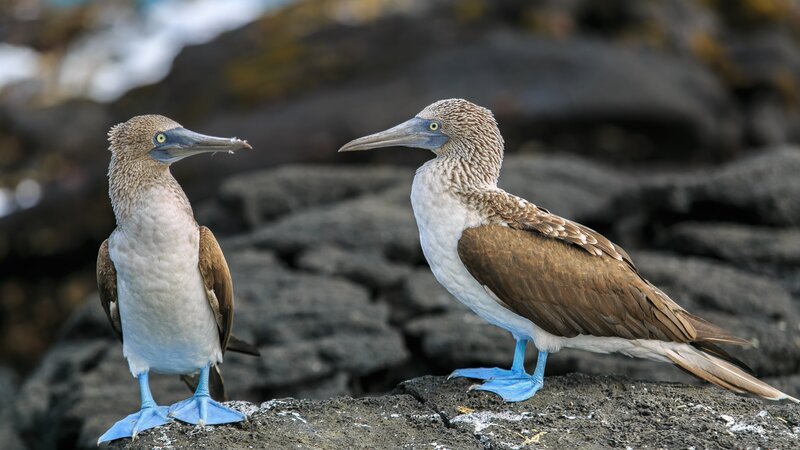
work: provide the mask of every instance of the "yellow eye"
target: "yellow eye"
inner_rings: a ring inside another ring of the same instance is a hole
[[[432,131],[437,131],[439,127],[439,124],[436,122],[431,122],[429,125],[429,129]]]
[[[162,133],[160,133],[156,135],[156,139],[157,143],[164,143],[166,140],[166,135]]]

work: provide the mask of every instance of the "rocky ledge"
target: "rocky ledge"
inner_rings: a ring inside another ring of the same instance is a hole
[[[428,376],[402,382],[390,395],[362,398],[340,397],[319,401],[289,398],[273,400],[257,405],[245,402],[230,402],[233,406],[251,415],[247,423],[213,427],[200,427],[177,423],[143,433],[135,440],[116,441],[109,447],[117,449],[185,449],[208,448],[246,449],[261,448],[304,448],[325,449],[358,448],[464,449],[477,448],[645,448],[796,448],[800,440],[800,409],[796,405],[770,403],[755,399],[739,397],[717,388],[634,381],[624,378],[572,374],[546,378],[545,388],[527,402],[508,405],[492,394],[468,390],[470,381]]]

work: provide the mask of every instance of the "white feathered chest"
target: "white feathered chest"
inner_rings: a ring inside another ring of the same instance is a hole
[[[207,299],[198,265],[199,251],[199,230],[185,199],[168,190],[153,187],[142,192],[133,208],[137,213],[127,216],[109,238],[109,252],[116,269],[119,307],[123,333],[123,350],[133,374],[137,375],[147,369],[162,373],[192,373],[207,365],[221,362],[222,357],[217,326]]]

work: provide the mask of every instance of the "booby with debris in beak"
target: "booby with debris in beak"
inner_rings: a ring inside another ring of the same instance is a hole
[[[136,435],[140,431],[167,423],[171,417],[193,424],[216,424],[243,421],[246,416],[210,398],[225,399],[219,367],[225,348],[257,355],[257,349],[231,336],[233,313],[233,290],[230,272],[220,247],[209,229],[198,225],[187,197],[169,170],[170,164],[192,155],[214,152],[231,152],[252,147],[244,140],[208,136],[189,131],[166,117],[154,115],[136,117],[113,127],[109,133],[111,160],[109,168],[109,194],[118,226],[100,248],[97,264],[97,276],[101,302],[113,329],[121,340],[131,373],[138,378],[142,409],[118,422],[99,438],[98,443]],[[169,408],[157,405],[150,392],[148,377],[150,371],[167,374],[191,375],[199,372],[195,395]]]

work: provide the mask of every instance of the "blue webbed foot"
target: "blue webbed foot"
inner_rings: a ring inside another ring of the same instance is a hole
[[[462,377],[483,380],[494,380],[516,378],[525,375],[524,371],[519,371],[511,369],[503,369],[495,367],[493,368],[467,368],[454,370],[448,377],[448,379]]]
[[[128,437],[135,439],[139,432],[171,422],[171,420],[168,416],[168,408],[164,406],[148,406],[135,413],[131,414],[123,419],[117,422],[98,439],[98,444],[105,442]]]
[[[492,392],[500,396],[507,402],[517,402],[526,400],[534,396],[542,387],[547,356],[547,352],[538,352],[537,366],[533,375],[528,375],[524,369],[525,340],[517,340],[514,361],[510,370],[494,368],[488,369],[462,369],[454,371],[450,376],[465,376],[471,378],[486,380],[482,385],[473,386],[469,390],[479,390]]]
[[[246,415],[240,412],[227,407],[212,399],[206,395],[197,395],[172,405],[169,409],[170,416],[187,423],[199,425],[212,425],[239,422],[246,420]]]
[[[448,379],[459,377],[469,378],[483,380],[497,380],[517,378],[527,376],[524,369],[525,350],[526,340],[522,339],[518,339],[516,343],[513,363],[511,369],[491,368],[472,368],[458,369],[452,372],[448,377]]]
[[[502,397],[504,401],[511,402],[518,402],[526,400],[534,396],[543,387],[543,378],[524,374],[516,378],[496,379],[487,381],[481,385],[476,385],[469,390],[479,390],[492,392]]]

